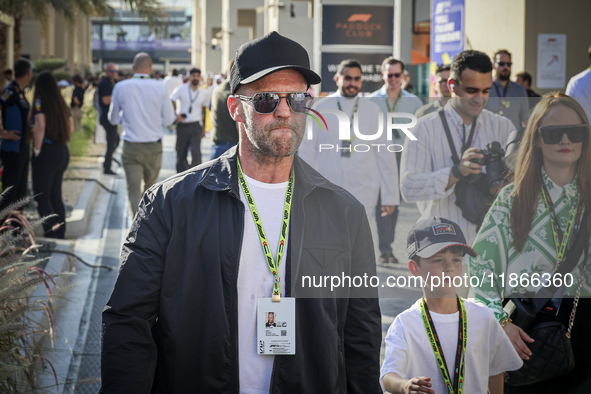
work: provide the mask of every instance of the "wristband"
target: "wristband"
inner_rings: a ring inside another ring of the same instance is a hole
[[[36,157],[37,156],[40,154],[41,150],[42,149],[37,149],[33,147],[33,151]]]
[[[452,175],[460,180],[466,180],[466,177],[463,175],[462,174],[459,167],[460,167],[460,163],[459,163],[452,165],[451,171]]]

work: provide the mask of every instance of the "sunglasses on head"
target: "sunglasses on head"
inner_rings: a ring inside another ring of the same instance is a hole
[[[289,106],[293,112],[304,113],[310,105],[312,101],[312,96],[305,92],[294,92],[290,93],[278,92],[264,92],[262,93],[257,93],[251,97],[240,95],[235,95],[235,97],[252,103],[255,111],[260,114],[270,114],[274,112],[282,98],[285,98]]]
[[[558,144],[562,139],[565,133],[571,143],[576,143],[585,141],[586,138],[589,133],[589,127],[583,123],[578,125],[552,126],[540,126],[539,129],[540,133],[545,144]]]
[[[392,74],[387,74],[387,77],[391,79],[391,78],[395,77],[396,78],[401,78],[399,77],[403,74],[401,73],[390,73]]]
[[[498,62],[497,64],[502,67],[506,66],[510,67],[512,66],[512,62]]]

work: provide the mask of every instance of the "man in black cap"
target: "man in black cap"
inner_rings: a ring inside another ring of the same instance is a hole
[[[122,251],[121,267],[113,293],[103,313],[102,392],[117,392],[316,393],[378,393],[381,321],[376,288],[351,285],[325,289],[306,285],[305,276],[329,274],[352,278],[375,277],[375,260],[368,223],[363,206],[344,190],[332,185],[294,154],[304,135],[307,108],[312,105],[306,89],[321,78],[309,68],[308,52],[299,44],[274,32],[239,47],[231,72],[228,108],[239,129],[239,143],[217,159],[155,185],[145,193]],[[281,328],[266,329],[269,309],[281,316]]]

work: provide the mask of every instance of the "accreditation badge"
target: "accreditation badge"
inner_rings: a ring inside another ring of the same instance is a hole
[[[295,298],[281,297],[280,302],[272,302],[272,298],[259,298],[257,309],[257,337],[258,349],[257,351],[259,355],[295,355]]]

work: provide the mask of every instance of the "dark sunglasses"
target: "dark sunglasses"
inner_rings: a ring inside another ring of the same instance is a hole
[[[502,67],[505,66],[511,67],[512,66],[512,62],[498,62],[497,64]]]
[[[393,73],[391,74],[387,74],[388,78],[390,78],[390,79],[394,77],[397,78],[401,78],[399,77],[403,74],[401,73]]]
[[[285,98],[289,106],[293,112],[302,113],[306,112],[312,101],[312,96],[305,92],[282,93],[268,92],[261,93],[257,93],[252,97],[240,95],[234,95],[238,98],[252,103],[255,111],[260,114],[270,114],[274,112],[282,98]],[[279,96],[281,95],[287,95],[285,96]]]
[[[576,143],[585,141],[586,138],[589,133],[589,127],[583,123],[578,125],[552,126],[540,126],[539,129],[540,133],[545,144],[556,144],[560,143],[564,134],[566,134],[568,138],[571,143]]]

